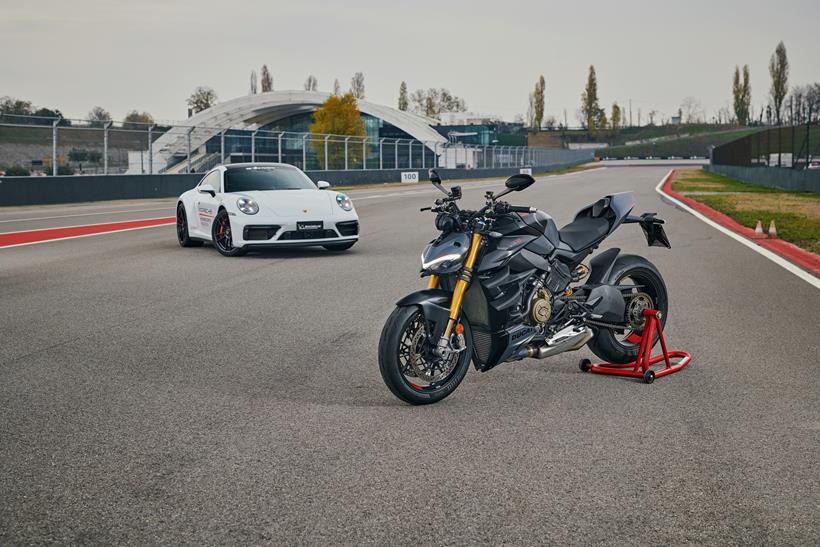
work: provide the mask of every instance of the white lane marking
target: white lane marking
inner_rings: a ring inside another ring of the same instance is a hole
[[[61,215],[45,217],[17,218],[14,219],[0,220],[0,223],[5,223],[31,221],[49,220],[56,219],[67,218],[113,214],[122,214],[148,212],[163,211],[169,211],[169,214],[173,212],[173,207],[165,207],[161,208],[144,209],[132,210],[126,210],[110,211],[87,213],[65,215]]]
[[[51,243],[73,239],[116,234],[126,232],[151,228],[166,227],[173,225],[170,223],[168,224],[162,224],[129,228],[111,231],[79,235],[31,242],[9,245],[0,247],[0,251],[7,249],[24,246],[36,245],[38,244]]]
[[[656,192],[661,195],[663,199],[669,200],[699,219],[728,236],[767,258],[820,290],[820,279],[814,276],[773,252],[752,242],[719,224],[677,199],[663,192],[662,187],[671,175],[673,171],[671,169],[655,188]]]

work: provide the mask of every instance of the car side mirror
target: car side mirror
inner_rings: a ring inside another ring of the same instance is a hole
[[[317,185],[318,189],[323,190],[330,188],[330,183],[326,181],[321,180],[317,182]]]
[[[207,193],[211,195],[213,197],[215,197],[216,192],[212,185],[208,184],[202,184],[197,188],[200,193]]]

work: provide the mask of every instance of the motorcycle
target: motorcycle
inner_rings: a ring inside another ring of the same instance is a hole
[[[486,205],[477,211],[458,208],[462,193],[460,185],[445,189],[437,172],[430,170],[430,182],[446,195],[420,211],[436,212],[435,225],[441,234],[427,245],[421,256],[421,276],[428,278],[427,289],[411,293],[398,301],[382,330],[378,351],[381,376],[394,395],[411,404],[430,404],[444,399],[458,387],[472,362],[477,370],[485,372],[500,364],[530,358],[542,359],[587,346],[600,358],[610,363],[627,363],[636,359],[645,322],[644,309],[659,309],[662,326],[667,318],[668,301],[666,284],[656,266],[641,256],[621,253],[619,248],[609,248],[591,259],[588,266],[582,262],[622,224],[640,224],[649,246],[671,247],[662,221],[653,213],[631,216],[636,200],[631,192],[613,193],[578,211],[573,221],[559,230],[551,216],[533,207],[516,206],[500,199],[509,193],[523,191],[536,181],[528,174],[509,176],[501,193],[485,192]]]

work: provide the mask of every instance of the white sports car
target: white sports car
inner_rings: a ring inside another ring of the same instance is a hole
[[[182,247],[202,245],[205,241],[212,242],[215,248],[224,256],[238,256],[255,247],[311,246],[319,245],[329,250],[347,250],[358,241],[359,227],[358,216],[349,197],[341,193],[328,190],[329,183],[322,181],[315,183],[299,169],[291,165],[275,163],[245,163],[219,166],[208,172],[196,187],[182,194],[177,203],[176,223],[178,240]]]

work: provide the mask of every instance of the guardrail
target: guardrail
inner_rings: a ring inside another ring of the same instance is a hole
[[[37,177],[0,177],[0,206],[34,205],[129,199],[142,199],[175,197],[196,185],[202,174],[122,175],[59,176]],[[351,171],[335,170],[306,171],[313,181],[326,180],[334,186],[352,186],[365,184],[415,182],[426,180],[428,170],[412,169],[389,169],[385,170]],[[520,172],[520,167],[498,167],[483,169],[439,169],[440,176],[446,180],[475,178],[504,177]],[[570,159],[562,157],[543,165],[529,166],[533,173],[547,172],[587,162],[592,159],[591,153],[575,153],[575,157]]]

